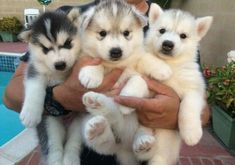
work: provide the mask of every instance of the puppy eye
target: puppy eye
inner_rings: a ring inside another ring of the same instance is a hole
[[[188,36],[184,33],[180,34],[180,36],[181,39],[186,39],[187,37]]]
[[[63,48],[70,49],[72,48],[72,42],[71,44],[72,40],[71,39],[67,39],[63,46]]]
[[[127,30],[123,32],[123,35],[126,37],[128,37],[130,33],[131,32]]]
[[[99,34],[101,37],[105,37],[107,34],[107,32],[103,30],[99,32]]]
[[[166,31],[167,30],[163,28],[159,30],[160,34],[164,34]]]
[[[43,53],[47,54],[51,49],[52,51],[52,48],[48,48],[42,45],[41,45],[43,52]]]

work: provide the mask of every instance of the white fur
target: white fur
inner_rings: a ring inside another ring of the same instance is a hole
[[[143,41],[143,34],[142,27],[144,23],[142,14],[135,14],[139,17],[133,17],[127,9],[127,15],[115,15],[122,21],[118,22],[113,22],[116,18],[110,19],[111,15],[103,9],[96,12],[94,9],[90,9],[84,16],[84,23],[82,26],[82,38],[87,41],[82,43],[82,54],[100,58],[104,61],[98,66],[91,66],[82,68],[79,74],[79,80],[85,87],[90,88],[98,87],[101,83],[105,74],[115,68],[120,68],[124,70],[117,84],[121,84],[125,81],[128,81],[120,94],[124,96],[147,97],[149,94],[148,88],[146,83],[141,76],[143,74],[147,75],[159,80],[165,80],[169,78],[172,72],[169,66],[165,64],[162,60],[156,58],[145,51]],[[140,128],[136,114],[133,109],[118,104],[113,101],[113,99],[102,94],[94,92],[89,92],[83,95],[83,101],[90,115],[82,119],[82,130],[83,139],[87,146],[99,153],[108,155],[115,154],[121,165],[136,165],[138,162],[133,152],[132,145],[136,131]],[[113,48],[120,48],[122,51],[122,57],[116,61],[112,61],[110,58],[110,50]],[[100,36],[99,32],[103,30],[107,31],[107,35],[104,37]],[[126,30],[130,31],[129,36],[124,37],[122,33]],[[118,8],[115,6],[112,12],[117,13]],[[152,137],[151,140],[156,138]]]
[[[35,127],[41,122],[42,114],[44,110],[44,101],[46,93],[46,87],[56,85],[62,83],[67,77],[70,73],[71,69],[73,65],[76,61],[79,55],[80,47],[80,40],[79,33],[73,36],[69,36],[69,32],[66,32],[66,30],[57,33],[57,40],[52,42],[46,38],[44,33],[38,36],[39,43],[48,48],[53,48],[53,51],[50,51],[45,55],[40,46],[31,42],[31,37],[32,31],[29,30],[28,32],[22,32],[21,37],[28,42],[29,42],[30,56],[28,67],[26,72],[29,72],[31,65],[36,72],[30,74],[30,76],[26,76],[24,83],[25,87],[25,98],[22,110],[20,114],[21,119],[23,124],[27,127]],[[77,126],[80,122],[80,118],[75,118],[69,126],[67,133],[60,117],[47,116],[45,119],[46,130],[48,137],[48,146],[49,150],[46,161],[47,165],[80,165],[80,159],[79,155],[81,148],[81,140],[80,131],[76,132]],[[75,8],[68,14],[68,18],[75,24],[78,24],[77,18],[78,20],[79,13]],[[49,37],[53,40],[53,36],[51,34],[51,20],[47,19],[45,22],[46,32]],[[55,69],[55,63],[62,61],[66,63],[66,67],[63,71],[59,71]],[[58,48],[65,43],[67,39],[71,39],[73,45],[71,49],[63,48]]]
[[[181,98],[178,122],[179,124],[179,133],[175,131],[160,129],[156,129],[155,132],[156,142],[149,151],[136,153],[137,157],[142,160],[150,160],[149,165],[173,165],[177,161],[179,154],[181,138],[189,145],[194,145],[198,143],[202,136],[201,119],[201,113],[205,103],[205,84],[199,69],[199,65],[196,61],[197,55],[197,47],[198,43],[207,32],[212,21],[211,17],[195,19],[189,14],[178,10],[171,10],[163,12],[159,7],[151,7],[150,14],[150,29],[146,39],[146,44],[147,50],[156,55],[156,58],[159,58],[165,61],[171,68],[173,72],[170,78],[163,83],[173,88]],[[165,55],[162,51],[162,45],[165,40],[171,41],[174,43],[174,47],[172,51],[171,55]],[[147,133],[151,137],[150,133],[146,132],[146,134],[138,136],[134,142],[134,149],[139,142],[139,138],[142,138],[144,142],[148,142]],[[187,39],[181,39],[179,35],[183,33],[187,35]],[[166,29],[166,33],[160,34],[159,30],[163,28]]]

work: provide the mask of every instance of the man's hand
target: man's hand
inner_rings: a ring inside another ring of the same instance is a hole
[[[101,63],[101,61],[102,60],[85,56],[80,58],[79,59],[73,67],[71,75],[68,78],[65,82],[60,85],[55,87],[53,91],[55,100],[56,100],[62,104],[65,108],[65,109],[77,111],[82,111],[84,110],[84,106],[82,103],[82,98],[83,94],[87,92],[89,90],[84,87],[81,84],[78,79],[78,74],[82,67],[89,65],[97,65]],[[104,79],[102,83],[98,88],[92,90],[101,93],[105,93],[111,90],[114,85],[118,79],[122,72],[121,70],[117,69],[116,69],[105,75]]]
[[[153,128],[157,128],[176,129],[177,127],[178,114],[180,103],[180,99],[179,97],[173,89],[161,83],[151,79],[145,78],[146,81],[150,90],[152,90],[155,94],[156,95],[152,98],[141,98],[133,97],[121,96],[117,96],[114,98],[116,102],[120,103],[120,104],[134,108],[135,108],[139,119],[140,123],[147,127]]]

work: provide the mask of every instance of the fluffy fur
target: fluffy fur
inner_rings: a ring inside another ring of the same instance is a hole
[[[169,65],[173,73],[172,74],[165,74],[167,78],[163,82],[173,88],[181,98],[179,117],[179,126],[180,132],[176,131],[161,129],[154,130],[154,136],[151,130],[140,126],[136,118],[136,114],[131,112],[128,108],[115,104],[112,99],[102,94],[91,92],[84,95],[83,102],[86,106],[88,111],[95,116],[88,116],[82,125],[83,137],[87,145],[99,153],[108,154],[116,154],[121,164],[128,165],[137,163],[130,148],[133,150],[138,159],[143,160],[149,160],[149,164],[154,165],[173,165],[178,159],[181,142],[181,138],[189,145],[193,145],[197,144],[202,135],[200,115],[204,106],[204,100],[205,84],[197,62],[197,49],[199,41],[205,36],[212,22],[212,17],[205,17],[196,19],[188,13],[183,12],[179,10],[171,10],[163,12],[160,7],[156,5],[151,5],[149,20],[150,28],[146,41],[146,46],[149,52],[155,55],[154,59],[151,58],[154,63],[157,59],[157,64],[151,63],[145,63],[149,56],[142,56],[141,61],[145,61],[140,65],[138,55],[142,43],[135,39],[131,46],[123,41],[117,40],[119,45],[124,43],[123,47],[128,46],[129,50],[134,50],[130,57],[135,57],[122,60],[128,62],[127,66],[116,65],[107,61],[109,58],[109,52],[105,47],[116,42],[110,39],[106,42],[99,38],[99,32],[105,29],[106,25],[117,25],[129,27],[134,27],[129,24],[131,21],[119,23],[113,17],[105,19],[105,8],[101,14],[98,12],[91,16],[91,21],[87,23],[87,30],[85,30],[84,35],[89,34],[86,38],[91,37],[93,33],[103,45],[95,51],[103,53],[99,57],[103,58],[105,62],[95,72],[91,68],[82,70],[88,75],[94,73],[90,77],[85,79],[83,74],[79,79],[84,85],[89,87],[91,83],[97,82],[90,87],[96,87],[102,82],[103,76],[97,81],[97,75],[103,75],[105,69],[110,67],[122,67],[126,68],[124,73],[128,72],[129,76],[123,76],[129,79],[121,94],[130,96],[145,97],[149,95],[147,87],[145,83],[138,74],[147,74],[145,70],[154,67],[159,67],[162,69],[151,69],[151,76],[158,71],[165,71],[158,62],[162,60]],[[117,13],[117,8],[113,8],[109,6],[110,13]],[[89,47],[90,44],[88,40],[88,46],[85,47],[89,50],[94,50],[93,46]],[[157,76],[152,76],[156,79],[163,80],[162,77]],[[109,29],[107,35],[113,36]],[[138,47],[133,47],[136,43],[134,42],[138,42]],[[118,14],[121,18],[125,20],[124,16]],[[121,29],[114,26],[112,29]],[[93,40],[95,45],[100,45]],[[136,67],[130,66],[137,63]],[[130,68],[136,72],[130,72]],[[101,23],[101,30],[98,28]],[[134,38],[134,31],[132,28],[133,36]],[[87,53],[92,55],[92,51]],[[114,24],[111,20],[115,20]],[[129,145],[133,142],[133,146]],[[104,18],[100,20],[97,18]]]
[[[64,126],[60,117],[46,116],[41,123],[42,114],[44,110],[44,102],[47,86],[54,86],[64,81],[69,74],[73,65],[77,59],[80,51],[80,39],[78,29],[78,20],[79,12],[77,9],[73,9],[68,15],[57,12],[47,12],[41,15],[33,24],[30,30],[25,31],[20,34],[21,39],[29,43],[30,56],[24,82],[25,90],[25,97],[22,110],[20,114],[20,118],[23,124],[27,127],[36,127],[38,124],[38,134],[43,154],[47,157],[46,161],[48,165],[60,165],[64,164],[69,165],[75,163],[74,165],[80,163],[77,148],[74,150],[74,143],[79,142],[73,130],[77,122],[77,117],[69,127],[68,133],[65,132]],[[67,140],[64,148],[65,135],[67,134]],[[64,154],[64,160],[63,159]]]
[[[103,0],[98,5],[91,9],[83,15],[81,30],[82,40],[87,41],[82,43],[82,54],[100,58],[103,60],[101,65],[95,66],[87,66],[81,69],[79,76],[80,81],[86,88],[96,88],[101,84],[105,74],[115,68],[120,68],[124,69],[123,73],[118,83],[128,80],[120,95],[142,97],[147,97],[149,93],[146,83],[141,77],[142,73],[160,80],[164,80],[170,77],[171,73],[171,69],[162,61],[157,59],[152,55],[148,53],[144,50],[143,37],[143,27],[146,23],[146,18],[142,15],[133,7],[129,5],[123,0]],[[122,165],[136,165],[137,161],[132,150],[132,145],[135,133],[139,128],[139,124],[135,113],[133,109],[116,104],[113,99],[102,94],[94,92],[88,92],[83,97],[83,102],[91,115],[87,115],[82,121],[82,134],[85,144],[99,153],[104,154],[115,154]],[[148,132],[148,128],[141,128]],[[151,141],[155,139],[147,139]]]
[[[178,10],[168,10],[163,12],[159,6],[155,4],[153,4],[150,9],[149,21],[150,27],[146,40],[146,46],[149,52],[156,55],[156,58],[164,60],[171,68],[173,72],[172,76],[168,80],[164,81],[165,84],[173,88],[181,98],[179,114],[178,118],[179,132],[161,129],[156,129],[155,132],[156,142],[148,152],[137,153],[137,156],[141,159],[150,160],[149,165],[171,165],[176,163],[179,154],[181,138],[189,145],[194,145],[198,143],[202,136],[201,117],[201,113],[205,104],[205,84],[204,79],[200,71],[200,67],[197,61],[198,55],[198,46],[199,42],[206,34],[209,29],[212,22],[212,17],[204,17],[195,19],[191,14]],[[133,144],[138,143],[139,136]],[[143,137],[147,137],[145,133]]]

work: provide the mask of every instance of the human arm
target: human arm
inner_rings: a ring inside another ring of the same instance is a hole
[[[96,65],[100,63],[100,60],[87,57],[84,57],[80,59],[79,60],[74,66],[71,74],[65,82],[57,86],[53,89],[53,98],[61,104],[66,109],[78,111],[83,109],[83,105],[81,101],[81,98],[83,94],[87,91],[79,82],[78,78],[78,74],[81,68],[86,65]],[[15,73],[9,83],[5,91],[4,98],[4,102],[7,107],[14,110],[15,111],[20,112],[22,107],[22,105],[24,98],[24,87],[23,83],[24,75],[24,71],[27,66],[27,62],[21,62]],[[99,92],[105,92],[112,88],[116,81],[119,77],[122,71],[118,70],[114,70],[105,76],[105,77],[102,84],[96,89],[95,90]]]
[[[117,96],[115,97],[115,101],[126,106],[129,106],[135,108],[139,119],[140,123],[147,127],[154,128],[177,129],[178,127],[178,114],[180,103],[180,99],[173,89],[169,87],[154,80],[146,78],[146,81],[150,90],[154,91],[156,93],[155,97],[151,98],[141,98],[131,97]],[[202,114],[201,117],[202,121],[202,125],[206,125],[206,122],[207,124],[210,117],[210,115],[209,106],[207,105],[204,109]]]
[[[6,88],[3,99],[4,103],[8,108],[13,110],[17,112],[20,112],[23,104],[24,94],[24,87],[23,83],[24,77],[24,73],[27,66],[27,62],[21,62],[19,66],[17,68],[13,76],[9,82]]]
[[[67,109],[75,111],[80,111],[84,109],[84,106],[82,102],[82,98],[83,94],[87,92],[89,90],[84,87],[81,84],[78,79],[78,74],[82,67],[89,65],[96,65],[100,64],[101,61],[98,59],[93,59],[89,57],[83,57],[79,59],[79,60],[74,66],[71,74],[65,82],[60,85],[55,87],[54,90],[54,98],[63,105],[64,108]],[[114,70],[107,74],[104,78],[102,83],[98,88],[92,89],[92,91],[101,92],[101,93],[105,93],[111,90],[118,79],[122,72],[122,71],[118,69],[114,69]]]

